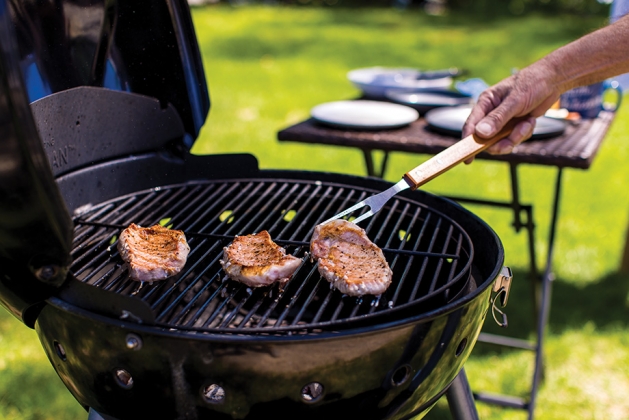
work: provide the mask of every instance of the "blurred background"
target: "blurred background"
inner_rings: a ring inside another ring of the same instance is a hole
[[[430,70],[454,67],[468,69],[468,76],[495,83],[554,49],[608,23],[618,4],[594,0],[428,0],[351,0],[231,1],[189,0],[210,90],[211,112],[192,152],[198,154],[246,152],[256,156],[262,168],[285,168],[366,175],[362,154],[352,149],[278,142],[277,131],[308,118],[312,107],[322,103],[360,97],[360,93],[347,79],[348,70],[370,66],[405,67]],[[629,210],[629,106],[621,106],[590,170],[565,170],[554,263],[555,279],[546,352],[546,375],[538,396],[537,419],[629,419],[629,374],[629,276],[620,270]],[[57,378],[35,335],[7,313],[0,310],[0,419],[86,419],[87,415]],[[530,339],[535,332],[529,283],[526,235],[513,232],[511,212],[470,206],[470,210],[489,223],[505,244],[506,264],[514,270],[514,284],[507,312],[510,320],[509,335]],[[533,366],[533,353],[478,345],[466,366],[472,388],[527,397]],[[510,200],[509,171],[506,163],[477,160],[472,164],[459,166],[423,187],[436,195],[476,196],[491,199]],[[534,206],[539,264],[545,260],[555,169],[521,164],[522,200]],[[430,156],[391,153],[385,179],[395,181]],[[526,419],[525,412],[478,404],[481,419]],[[451,418],[444,400],[426,418],[445,419]]]

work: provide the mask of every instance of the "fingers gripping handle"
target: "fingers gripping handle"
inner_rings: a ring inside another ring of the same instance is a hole
[[[476,155],[509,135],[517,124],[527,119],[529,117],[520,117],[511,120],[494,136],[488,139],[481,138],[474,134],[468,136],[451,146],[437,154],[428,160],[405,174],[404,179],[410,184],[412,189],[415,189],[445,172],[460,163]]]

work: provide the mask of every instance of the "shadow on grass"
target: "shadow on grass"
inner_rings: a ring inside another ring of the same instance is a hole
[[[593,323],[598,330],[629,327],[629,318],[627,314],[627,301],[629,293],[629,274],[614,273],[582,287],[558,279],[553,282],[549,323],[547,327],[547,333],[558,334],[571,329],[579,329],[587,323]],[[524,339],[534,340],[536,333],[536,315],[534,309],[531,279],[527,271],[514,271],[514,278],[506,311],[509,321],[509,328],[500,328],[489,315],[483,328],[484,332]],[[476,343],[472,357],[493,354],[500,354],[513,351],[509,348],[483,343]],[[441,420],[452,419],[447,403],[445,399],[435,406],[425,418],[431,420]]]
[[[2,370],[3,379],[9,379],[10,383],[0,378],[0,418],[31,419],[45,420],[60,419],[87,419],[87,413],[67,390],[51,368],[43,363],[28,364],[17,364]]]
[[[547,331],[557,334],[570,329],[578,329],[590,321],[599,329],[625,327],[629,326],[629,320],[626,303],[629,292],[629,275],[615,273],[583,286],[576,285],[557,279],[552,284],[550,313]],[[534,308],[534,302],[531,276],[525,271],[515,271],[508,304],[506,308],[509,324],[507,328],[500,328],[489,315],[483,328],[483,332],[504,335],[524,339],[534,339],[536,334],[536,322],[537,314]],[[483,354],[488,352],[505,351],[510,350],[478,342],[473,354]]]

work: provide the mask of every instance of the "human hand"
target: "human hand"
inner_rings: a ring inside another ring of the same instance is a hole
[[[510,120],[515,117],[524,116],[530,117],[516,125],[510,135],[489,148],[488,152],[494,154],[508,154],[519,144],[532,135],[536,118],[543,115],[559,97],[560,91],[552,82],[552,72],[548,71],[538,62],[507,78],[483,92],[471,112],[463,128],[462,136],[465,137],[473,133],[484,138],[489,138],[496,134]],[[470,163],[472,159],[465,162]]]

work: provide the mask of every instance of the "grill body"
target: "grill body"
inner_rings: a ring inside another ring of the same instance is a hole
[[[339,334],[289,337],[237,336],[215,334],[201,335],[170,332],[100,317],[55,299],[40,314],[36,328],[44,349],[63,382],[81,404],[120,419],[149,418],[224,419],[233,418],[281,418],[363,418],[367,419],[406,418],[426,412],[446,390],[467,359],[482,325],[487,308],[490,290],[486,289],[472,300],[444,314],[427,314],[401,322]],[[208,402],[203,396],[203,390],[214,383],[225,389],[225,400],[221,403]],[[302,396],[303,388],[314,381],[324,387],[319,400],[310,402]],[[133,387],[127,390],[118,383],[115,372],[122,368],[133,378]],[[143,341],[138,351],[127,347],[128,334],[134,334]],[[59,355],[56,342],[63,346],[65,357]]]
[[[487,312],[492,285],[503,263],[503,252],[500,242],[491,229],[468,211],[444,199],[417,191],[406,193],[406,197],[417,201],[457,221],[470,236],[475,252],[470,281],[450,302],[428,309],[419,303],[398,311],[386,309],[376,316],[361,316],[340,321],[328,327],[319,325],[303,328],[248,330],[212,328],[185,328],[179,324],[164,324],[149,318],[137,323],[144,312],[130,300],[103,305],[113,293],[103,291],[98,304],[64,291],[49,301],[37,318],[36,329],[47,354],[62,380],[81,404],[120,419],[151,415],[167,418],[289,418],[317,418],[347,415],[370,419],[407,418],[427,412],[446,390],[471,352]],[[387,182],[343,175],[294,171],[259,171],[252,156],[189,156],[182,158],[161,154],[146,154],[77,171],[58,179],[60,190],[73,210],[84,211],[86,204],[98,208],[97,204],[136,191],[199,179],[220,179],[233,182],[237,173],[261,180],[291,179],[297,181],[332,182],[351,188],[386,188]],[[219,402],[204,397],[204,390],[213,385],[219,386],[225,397]],[[129,389],[119,382],[116,372],[128,372],[134,383]],[[306,389],[312,383],[321,384],[321,394],[314,399]],[[118,182],[106,182],[112,176],[130,180],[123,189]],[[141,340],[140,348],[127,346],[130,337]],[[134,313],[127,319],[121,308]],[[88,286],[95,293],[100,289]]]

